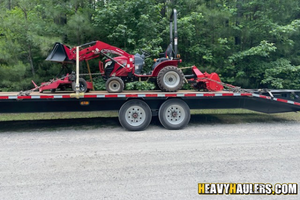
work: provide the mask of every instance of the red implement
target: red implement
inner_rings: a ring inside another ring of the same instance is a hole
[[[189,82],[192,82],[194,88],[199,90],[203,89],[209,91],[222,91],[224,88],[220,79],[217,73],[213,73],[209,74],[205,72],[206,73],[202,73],[196,66],[193,66],[192,69],[196,77],[194,78],[189,79]]]
[[[43,91],[48,90],[52,91],[50,92],[55,92],[57,89],[64,90],[68,88],[72,88],[72,90],[76,91],[75,85],[75,81],[70,78],[71,75],[67,74],[66,76],[60,79],[53,79],[48,82],[44,82],[40,85],[42,86],[38,86],[32,81],[33,85],[34,83],[35,88],[31,90],[36,90],[38,89],[40,93],[43,93]],[[81,78],[79,80],[79,86],[80,92],[88,92],[88,91],[93,89],[93,85],[92,83]]]

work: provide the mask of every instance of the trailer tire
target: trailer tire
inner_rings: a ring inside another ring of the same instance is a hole
[[[184,81],[184,75],[183,73],[178,67],[174,66],[167,66],[165,67],[159,71],[157,78],[157,83],[160,89],[164,92],[175,92],[179,90],[183,87]]]
[[[152,113],[150,108],[147,103],[141,100],[135,99],[127,101],[123,104],[119,111],[119,121],[123,128],[124,128],[130,131],[140,131],[146,129],[149,125],[151,121],[152,117]]]
[[[87,90],[87,84],[85,80],[86,79],[80,78],[79,79],[79,91],[85,93]],[[73,81],[72,84],[72,90],[76,92],[76,81]]]
[[[170,99],[166,101],[160,106],[158,116],[161,123],[166,129],[175,130],[184,128],[189,122],[190,120],[190,109],[186,103],[183,100],[179,99]]]
[[[110,77],[106,82],[106,90],[110,93],[119,93],[123,91],[124,89],[124,82],[121,78],[117,77]]]

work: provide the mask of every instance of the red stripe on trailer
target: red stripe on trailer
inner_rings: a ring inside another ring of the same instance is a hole
[[[189,94],[184,94],[185,97],[196,97],[196,94],[194,93],[187,93]]]
[[[52,96],[48,96],[42,95],[44,96],[40,96],[40,99],[53,99],[54,98],[53,94]]]
[[[19,96],[16,98],[21,99],[31,99],[31,96]]]
[[[281,99],[277,99],[277,101],[281,102],[288,103],[288,100]]]
[[[84,95],[84,98],[97,98],[97,95]]]
[[[252,94],[250,93],[242,93],[241,96],[252,96]]]
[[[62,98],[71,98],[71,96],[69,95],[62,95]]]
[[[203,96],[207,97],[211,97],[216,95],[212,93],[206,93],[208,94],[203,94]]]
[[[156,94],[147,94],[144,96],[149,97],[158,97],[158,95]]]
[[[138,95],[136,94],[126,94],[125,97],[129,97],[127,98],[132,97],[138,97]]]
[[[0,99],[8,99],[10,97],[6,96],[0,96]]]
[[[105,98],[117,98],[119,96],[115,94],[113,95],[105,95]]]
[[[234,96],[234,94],[232,93],[223,93],[222,96]]]
[[[272,98],[267,96],[261,95],[259,95],[259,98],[270,99]]]
[[[300,106],[300,103],[296,102],[294,102],[294,105],[296,105]]]
[[[165,94],[165,97],[177,97],[177,94]]]

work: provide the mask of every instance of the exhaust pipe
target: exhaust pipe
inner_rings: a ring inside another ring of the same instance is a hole
[[[170,42],[174,48],[174,54],[176,54],[172,57],[176,58],[177,56],[178,50],[177,45],[178,47],[178,40],[177,23],[177,10],[175,9],[173,9],[170,17]],[[173,21],[174,23],[174,38],[173,37]],[[173,38],[174,40],[173,42]]]
[[[51,52],[46,59],[46,61],[49,61],[63,63],[75,63],[75,61],[74,60],[70,60],[67,53],[65,51],[70,49],[66,46],[58,42],[56,42]]]

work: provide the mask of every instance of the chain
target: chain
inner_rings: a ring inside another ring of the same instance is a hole
[[[79,76],[83,76],[92,75],[103,75],[103,73],[85,73],[83,74],[79,74]]]
[[[203,77],[205,78],[198,78],[196,79],[208,80],[214,82],[227,88],[233,91],[234,92],[240,93],[245,92],[251,92],[246,90],[247,89],[243,89],[240,87],[234,86],[230,84],[225,83],[220,81],[217,81],[209,78]],[[191,67],[181,67],[178,69],[189,69],[193,67]],[[185,82],[187,83],[188,82],[185,78]]]
[[[227,88],[234,92],[238,93],[249,92],[251,91],[244,89],[241,88],[241,87],[230,85],[232,84],[223,83],[225,82],[218,81],[208,78],[199,78],[197,79],[208,80],[214,82]]]
[[[189,69],[193,67],[191,67],[179,67],[179,69]]]

